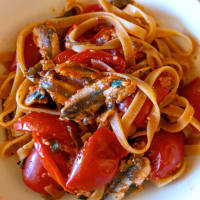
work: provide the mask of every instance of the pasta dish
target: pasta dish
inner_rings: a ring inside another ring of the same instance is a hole
[[[150,181],[161,187],[176,179],[184,173],[187,164],[184,157],[194,153],[199,149],[200,115],[200,78],[196,78],[191,83],[186,84],[185,78],[192,65],[190,57],[194,50],[195,44],[189,36],[173,30],[159,26],[153,17],[146,12],[143,6],[131,0],[98,0],[97,4],[86,5],[74,0],[67,0],[62,16],[41,22],[28,25],[20,33],[17,39],[16,50],[11,61],[9,56],[0,56],[0,60],[7,68],[5,73],[0,74],[0,124],[3,130],[4,140],[0,150],[1,158],[7,158],[15,154],[19,157],[17,163],[22,169],[22,178],[28,187],[46,197],[57,199],[63,196],[66,192],[72,194],[81,199],[105,200],[110,199],[122,200],[128,194],[141,190],[144,181]],[[187,44],[187,48],[181,46],[183,42]]]

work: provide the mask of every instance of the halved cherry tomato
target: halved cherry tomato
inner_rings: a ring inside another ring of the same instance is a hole
[[[124,58],[123,52],[122,48],[118,48],[116,49],[106,50],[109,52],[113,55],[116,56]]]
[[[40,135],[39,135],[35,132],[33,132],[34,144],[36,150],[39,154],[43,165],[53,179],[65,190],[66,190],[65,184],[68,179],[68,175],[71,169],[73,161],[74,160],[76,151],[72,148],[70,148],[70,146],[65,145],[69,153],[68,153],[63,150],[59,148],[57,150],[53,151],[51,147],[51,144],[45,143],[44,140],[45,138]],[[55,142],[59,146],[67,143],[67,140],[63,140],[61,143],[61,140],[48,140],[51,142]]]
[[[95,42],[95,39],[92,39],[100,32],[101,32],[102,29],[107,28],[111,28],[112,26],[112,25],[104,23],[99,23],[101,24],[98,24],[84,33],[84,37],[89,41],[92,43],[94,43],[99,44]]]
[[[69,42],[69,34],[80,24],[75,24],[69,28],[65,36],[65,42]],[[87,40],[84,36],[80,36],[77,40],[79,42],[86,42]]]
[[[96,12],[98,12],[103,11],[103,7],[102,9],[101,5],[97,4],[93,4],[88,6],[83,10],[83,13]]]
[[[142,128],[145,124],[147,117],[150,113],[153,106],[152,102],[148,99],[146,99],[146,100],[140,111],[135,119],[133,123],[136,127],[137,128]],[[124,110],[124,112],[126,111],[134,98],[135,95],[131,95],[133,96],[128,97],[124,102],[119,105],[119,109],[120,111]]]
[[[164,73],[162,74],[161,74],[155,82],[154,85],[154,89],[157,96],[157,99],[158,105],[170,91],[172,84],[170,80],[170,79],[171,78]],[[140,111],[137,116],[133,123],[137,128],[142,128],[145,124],[147,116],[149,115],[151,111],[153,106],[152,102],[148,99],[146,99],[146,100]],[[125,113],[131,103],[134,98],[135,95],[132,95],[126,99],[119,105],[118,109],[123,113]]]
[[[188,100],[191,104],[193,107],[195,111],[194,116],[195,117],[200,121],[200,78],[197,78],[195,79],[183,88],[180,91],[180,95],[183,96],[188,99]],[[197,129],[194,128],[194,130],[199,133],[200,133]]]
[[[115,31],[113,27],[106,27],[102,28],[93,38],[92,37],[90,41],[95,44],[102,45],[110,40],[114,39],[117,36]]]
[[[99,32],[93,36],[90,40],[90,42],[98,45],[102,45],[107,42],[111,40],[116,38],[116,33],[113,27],[109,26],[108,26],[101,28]],[[123,52],[121,48],[116,49],[106,50],[106,52],[108,52],[114,55],[115,56],[122,57],[122,58],[124,57],[122,52]]]
[[[60,187],[59,186],[49,175],[45,168],[44,168],[41,160],[37,151],[36,151],[34,147],[32,151],[26,160],[25,165],[23,171],[23,179],[26,185],[33,190],[41,194],[47,194],[47,193],[44,189],[46,186],[51,185],[56,188]]]
[[[36,150],[39,154],[42,161],[44,167],[55,181],[65,189],[65,184],[68,178],[68,174],[72,165],[72,164],[77,152],[76,144],[79,140],[76,140],[77,136],[77,130],[75,124],[71,122],[60,121],[58,116],[42,113],[29,113],[18,120],[14,125],[14,129],[20,131],[32,132],[33,137],[35,142],[34,145]]]
[[[82,64],[90,64],[91,59],[94,59],[99,60],[107,64],[113,68],[118,72],[122,72],[121,73],[125,72],[126,64],[123,58],[117,57],[119,56],[114,56],[111,54],[110,53],[99,50],[86,50],[84,51],[79,53],[69,58],[68,60],[74,62]]]
[[[40,56],[39,50],[35,44],[34,43],[32,36],[32,34],[29,34],[26,38],[25,40],[24,53],[26,67],[29,68],[33,66],[41,59],[41,54]],[[16,51],[13,56],[9,70],[10,72],[12,71],[16,71],[17,66],[16,59]]]
[[[40,52],[39,54],[39,49],[35,44],[33,40],[33,36],[32,33],[28,35],[25,40],[24,53],[25,63],[27,68],[29,68],[33,66],[38,63],[41,59],[42,58]]]
[[[66,140],[68,146],[74,146],[74,143],[69,133],[69,128],[74,135],[73,136],[76,140],[77,138],[76,134],[77,132],[76,127],[74,123],[70,122],[67,122],[59,120],[59,116],[43,113],[39,113],[34,112],[27,114],[19,119],[17,122],[15,122],[13,126],[16,131],[35,132],[41,135],[47,139],[49,138],[52,139]]]
[[[89,191],[93,190],[110,182],[115,175],[118,168],[119,161],[127,154],[126,150],[121,146],[116,137],[114,133],[105,127],[101,127],[94,133],[84,145],[84,146],[76,157],[72,170],[67,181],[66,186],[69,192],[76,193],[76,191]]]
[[[154,137],[149,150],[147,151],[146,156],[150,159],[152,168],[150,176],[150,179],[155,181],[164,178],[168,177],[169,175],[174,173],[180,168],[183,163],[184,159],[184,137],[183,133],[171,133],[164,131],[160,131],[154,135]]]
[[[67,58],[69,58],[74,55],[78,53],[76,52],[71,49],[67,48],[67,49],[56,56],[53,61],[54,61],[55,64],[59,64],[63,63],[69,59]]]

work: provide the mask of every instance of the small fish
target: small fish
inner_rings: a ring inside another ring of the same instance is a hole
[[[39,74],[38,74],[41,70],[42,72],[42,64],[39,62],[32,67],[27,70],[29,71],[24,72],[24,74],[26,77],[27,78],[34,83],[36,83],[37,79],[39,78]]]
[[[76,88],[72,85],[71,85],[64,81],[56,79],[54,71],[46,71],[46,73],[41,73],[42,76],[39,81],[39,85],[40,87],[45,89],[50,95],[53,100],[57,103],[64,105],[68,98],[72,96],[76,91]]]
[[[29,87],[29,92],[25,99],[25,105],[29,105],[28,106],[35,104],[47,104],[48,102],[48,98],[46,93],[44,89],[42,88],[37,87],[39,86],[31,86],[33,87]]]
[[[150,162],[148,158],[144,157],[140,157],[142,158],[134,158],[121,163],[121,168],[110,184],[108,186],[107,190],[104,195],[103,200],[112,200],[110,199],[117,200],[122,200],[126,195],[129,192],[130,188],[135,189],[142,184],[149,175],[151,170]]]
[[[86,124],[90,123],[90,119],[94,119],[96,111],[103,105],[105,104],[105,98],[103,94],[103,88],[98,88],[97,83],[96,83],[91,86],[87,86],[80,90],[74,95],[65,102],[65,106],[64,107],[61,111],[61,118],[68,120],[73,120],[76,122],[83,122]]]
[[[42,55],[43,59],[47,60],[50,59],[54,58],[55,56],[59,54],[60,50],[59,45],[59,41],[58,36],[55,29],[52,25],[44,24],[39,24],[41,25],[37,25],[33,30],[33,37],[36,44],[39,47],[41,55]]]
[[[67,62],[56,66],[55,71],[61,75],[66,77],[67,78],[78,82],[83,86],[93,83],[95,80],[101,78],[102,76],[100,72],[94,69],[81,65],[71,62]]]
[[[127,97],[130,93],[130,92],[134,92],[136,87],[134,83],[125,80],[121,80],[121,87],[113,87],[112,84],[117,78],[116,77],[111,75],[112,76],[105,77],[97,81],[92,84],[87,85],[82,89],[78,90],[76,94],[75,94],[66,101],[64,107],[61,111],[61,118],[68,120],[73,120],[78,123],[83,122],[86,124],[90,124],[95,117],[97,111],[104,105],[105,105],[110,108],[117,102],[122,100]]]

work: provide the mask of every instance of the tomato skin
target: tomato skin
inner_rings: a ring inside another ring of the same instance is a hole
[[[38,63],[41,59],[42,58],[40,52],[39,54],[39,49],[35,44],[33,40],[33,37],[32,33],[28,35],[25,40],[24,51],[25,64],[27,68],[29,68],[33,66]]]
[[[87,6],[83,11],[83,13],[96,12],[104,11],[103,10],[103,8],[98,4],[94,4]]]
[[[200,121],[200,78],[197,78],[195,79],[183,88],[182,88],[179,93],[182,97],[183,96],[188,99],[188,100],[193,107],[195,111],[194,116],[195,117]],[[193,127],[193,128],[196,132],[200,133],[198,130]]]
[[[125,113],[133,100],[135,96],[134,94],[126,98],[123,102],[119,104],[118,109],[120,112]]]
[[[44,167],[55,181],[65,189],[65,184],[68,178],[68,174],[72,165],[72,161],[76,155],[77,149],[75,144],[71,136],[71,134],[78,144],[77,134],[77,130],[75,124],[71,122],[67,122],[59,120],[59,117],[54,115],[43,113],[39,113],[33,112],[21,117],[18,121],[14,123],[14,129],[19,131],[32,132],[34,140],[34,145],[36,150],[40,156],[40,158]],[[52,149],[51,143],[58,143],[58,151],[53,152]],[[64,147],[64,150],[60,149],[60,146]]]
[[[75,145],[74,144],[68,132],[68,126],[72,128],[72,133],[74,133],[74,137],[77,138],[76,134],[77,130],[75,124],[71,122],[60,121],[58,116],[44,113],[39,113],[33,112],[28,114],[27,114],[19,119],[18,121],[14,123],[13,127],[16,131],[35,132],[41,135],[47,139],[49,138],[52,139],[57,139],[62,141],[66,141],[66,144],[73,147]]]
[[[65,62],[66,61],[72,56],[78,53],[76,53],[76,52],[71,49],[67,48],[67,49],[56,56],[53,61],[54,61],[55,64],[60,64]]]
[[[110,40],[111,40],[115,38],[116,38],[116,34],[114,28],[112,27],[105,27],[103,28],[90,40],[92,44],[93,43],[98,45],[102,45]]]
[[[80,24],[75,24],[69,28],[65,36],[65,42],[68,43],[69,41],[69,34]],[[86,42],[87,41],[85,37],[84,36],[80,36],[77,40],[79,42]],[[64,46],[69,46],[67,44]]]
[[[46,170],[43,166],[42,162],[40,159],[39,155],[35,149],[34,147],[32,151],[30,154],[27,159],[25,163],[25,166],[22,173],[23,173],[23,179],[25,184],[30,188],[36,192],[40,193],[41,194],[47,194],[47,193],[44,189],[45,186],[52,185],[56,188],[58,188],[59,185],[49,176],[47,171]]]
[[[114,56],[111,54],[110,53],[99,50],[86,50],[84,51],[79,53],[73,56],[68,59],[69,61],[74,62],[81,64],[90,64],[91,59],[95,59],[104,62],[113,68],[118,72],[122,73],[125,72],[126,64],[124,60],[125,59],[119,58],[121,57]]]
[[[154,86],[154,88],[156,95],[158,104],[160,104],[165,97],[170,91],[172,86],[172,77],[168,76],[164,73],[160,75],[155,82],[153,88]]]
[[[116,48],[118,49],[112,49],[107,51],[109,52],[115,56],[116,56],[124,58],[123,52],[121,48]]]
[[[159,105],[165,97],[170,91],[171,87],[171,82],[168,82],[165,84],[162,83],[165,82],[165,74],[161,74],[155,82],[154,85],[154,89],[157,96],[157,101]],[[135,119],[133,123],[136,127],[137,128],[142,128],[145,124],[147,116],[149,115],[151,111],[153,106],[152,102],[148,99],[146,99],[140,111]],[[134,98],[135,95],[132,95],[123,101],[118,107],[119,111],[125,113],[131,103]],[[166,79],[168,78],[167,76]]]
[[[110,182],[115,175],[118,168],[119,161],[127,154],[126,150],[121,146],[116,137],[114,133],[108,129],[104,127],[100,127],[89,139],[84,145],[80,152],[77,156],[67,182],[66,186],[70,192],[74,193],[79,190],[88,191],[94,190],[97,188]]]
[[[33,66],[38,63],[41,59],[42,58],[38,48],[35,44],[33,40],[33,36],[34,35],[30,34],[25,38],[24,50],[24,54],[25,62],[26,67],[29,68]],[[12,71],[16,71],[17,66],[16,59],[16,52],[15,52],[12,59],[11,64],[9,71],[11,72]]]
[[[150,159],[151,163],[152,169],[150,176],[150,179],[154,181],[162,179],[167,177],[171,174],[175,173],[177,170],[182,164],[184,160],[184,134],[182,133],[171,133],[164,131],[160,131],[160,132],[155,134],[150,147],[146,154],[146,156]]]
[[[65,154],[66,155],[62,155],[62,152],[57,152],[53,153],[48,145],[45,145],[43,142],[43,138],[37,135],[37,133],[33,132],[34,144],[36,150],[40,156],[40,158],[44,167],[55,181],[65,190],[66,190],[65,184],[68,178],[68,174],[70,171],[71,166],[69,161],[70,157]]]
[[[101,28],[99,32],[98,30],[98,33],[91,37],[90,42],[95,44],[98,45],[102,45],[107,42],[111,40],[116,38],[117,36],[114,28],[110,26],[106,26],[106,27]],[[122,48],[119,48],[115,49],[105,50],[105,51],[110,53],[115,56],[117,56],[123,58],[124,58],[122,51],[123,53]]]

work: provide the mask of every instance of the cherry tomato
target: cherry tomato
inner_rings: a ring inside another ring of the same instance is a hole
[[[90,42],[98,45],[102,45],[107,42],[111,40],[116,38],[117,36],[115,30],[112,26],[105,26],[104,24],[104,27],[99,27],[101,28],[98,32],[98,33],[93,36],[90,40]],[[112,54],[120,57],[124,57],[123,54],[122,48],[118,48],[118,49],[105,50],[108,52],[112,53]],[[144,58],[145,54],[142,52],[137,52],[136,55],[136,59],[140,59]],[[92,37],[92,34],[91,35]]]
[[[33,36],[34,35],[30,34],[26,37],[25,42],[24,50],[25,64],[27,68],[29,68],[33,66],[38,63],[41,59],[42,58],[40,52],[39,54],[39,49],[35,44],[33,40]]]
[[[39,50],[34,43],[32,36],[32,34],[29,34],[26,38],[25,40],[24,53],[26,67],[29,68],[33,66],[41,59],[41,54],[40,56]],[[16,52],[15,52],[12,59],[9,71],[11,72],[12,71],[16,71],[17,66],[16,59]]]
[[[112,180],[115,175],[118,168],[119,161],[127,154],[126,150],[121,146],[116,137],[114,133],[105,127],[101,127],[94,133],[84,145],[84,146],[76,157],[73,167],[68,180],[66,184],[68,191],[74,193],[81,190],[84,191],[90,191],[95,189],[108,183]]]
[[[115,37],[116,39],[116,34],[114,28],[112,27],[106,27],[102,28],[92,39],[91,37],[91,41],[90,39],[91,43],[94,43],[98,45],[102,45],[110,40],[114,39]]]
[[[71,147],[66,145],[67,141],[66,139],[62,141],[60,140],[48,140],[35,132],[33,132],[34,144],[36,150],[39,154],[43,165],[53,179],[65,190],[66,190],[65,184],[68,179],[68,175],[72,166],[72,164],[76,154],[76,151],[72,148]],[[52,141],[56,146],[52,148]],[[64,150],[62,149],[64,147],[65,148]],[[66,149],[67,149],[68,152],[66,152]],[[61,149],[61,146],[62,144],[62,148]]]
[[[102,45],[107,42],[111,40],[116,38],[116,34],[114,28],[110,26],[105,26],[107,27],[102,27],[98,33],[93,36],[90,40],[90,42],[98,45]],[[122,58],[124,57],[123,54],[122,48],[118,48],[118,49],[105,50],[105,51],[110,53],[114,55],[115,56],[122,57]]]
[[[82,64],[90,64],[91,59],[94,59],[99,60],[107,64],[113,68],[118,72],[122,72],[121,73],[125,72],[126,64],[123,58],[117,57],[119,56],[114,56],[111,54],[110,53],[99,50],[86,50],[84,51],[79,53],[69,58],[68,60],[74,62]]]
[[[116,49],[106,50],[115,56],[117,56],[123,58],[124,58],[123,52],[122,48],[118,48]]]
[[[46,170],[43,166],[42,162],[40,159],[39,155],[35,149],[34,147],[32,151],[26,160],[25,165],[23,171],[23,179],[26,185],[33,190],[41,194],[46,194],[48,193],[44,190],[45,186],[52,185],[57,188],[60,186],[51,178]]]
[[[102,45],[107,42],[111,40],[116,38],[117,36],[114,28],[112,27],[114,26],[109,26],[105,24],[99,24],[98,26],[100,27],[93,27],[98,31],[97,33],[92,35],[91,33],[90,42],[98,45]],[[124,57],[123,53],[122,48],[117,48],[119,49],[115,49],[105,50],[105,51],[110,53],[114,55],[115,56],[122,57],[122,58]]]
[[[158,105],[170,91],[172,84],[169,78],[171,78],[164,73],[162,74],[161,74],[155,82],[154,85],[154,89],[157,96],[157,99]],[[137,116],[133,123],[137,128],[142,128],[145,124],[147,116],[149,115],[151,111],[153,106],[152,102],[148,99],[146,99],[146,100],[140,111]],[[132,95],[126,99],[120,104],[119,105],[118,109],[123,113],[125,113],[131,103],[134,98],[135,95]]]
[[[67,48],[67,49],[56,56],[53,61],[54,61],[55,64],[59,64],[63,63],[69,59],[67,58],[69,58],[74,55],[77,54],[76,52],[71,49]]]
[[[92,43],[98,44],[95,40],[95,36],[100,32],[101,32],[102,29],[111,28],[112,26],[113,25],[103,23],[99,23],[101,24],[98,24],[84,33],[84,37],[89,41]]]
[[[53,139],[66,140],[67,144],[68,145],[73,147],[74,143],[69,133],[69,128],[74,135],[73,136],[76,140],[77,138],[76,134],[77,132],[76,127],[74,123],[70,122],[67,122],[59,120],[59,116],[43,113],[39,113],[33,112],[28,114],[27,114],[22,117],[16,122],[15,122],[13,126],[16,131],[35,132],[44,137]]]
[[[60,185],[65,189],[65,184],[68,178],[68,174],[72,165],[74,159],[78,150],[76,146],[78,144],[78,140],[76,140],[77,136],[77,130],[75,125],[71,122],[60,121],[58,116],[42,113],[29,113],[18,120],[14,125],[14,129],[20,131],[32,132],[34,140],[34,145],[36,150],[39,154],[43,165],[53,179]]]
[[[157,180],[168,177],[170,175],[176,172],[181,166],[184,160],[184,135],[181,133],[171,133],[164,131],[160,131],[160,132],[155,134],[149,150],[147,151],[146,156],[150,159],[152,168],[150,176],[151,181],[152,180]]]
[[[135,94],[132,95],[126,98],[123,102],[119,104],[118,108],[120,112],[125,113],[133,100],[135,96]]]
[[[191,104],[193,107],[195,111],[194,116],[195,117],[200,121],[200,78],[197,78],[195,79],[190,83],[180,90],[180,95],[183,96],[188,99],[188,100]],[[197,129],[193,128],[196,132],[200,133]]]
[[[68,45],[69,39],[69,34],[80,24],[75,24],[69,28],[65,36],[65,40],[66,44],[65,42],[66,45],[64,46],[70,46]],[[79,42],[86,42],[87,41],[85,37],[84,36],[80,36],[77,40]]]
[[[83,13],[96,12],[104,11],[103,10],[103,8],[98,4],[94,4],[87,6],[83,11]]]

